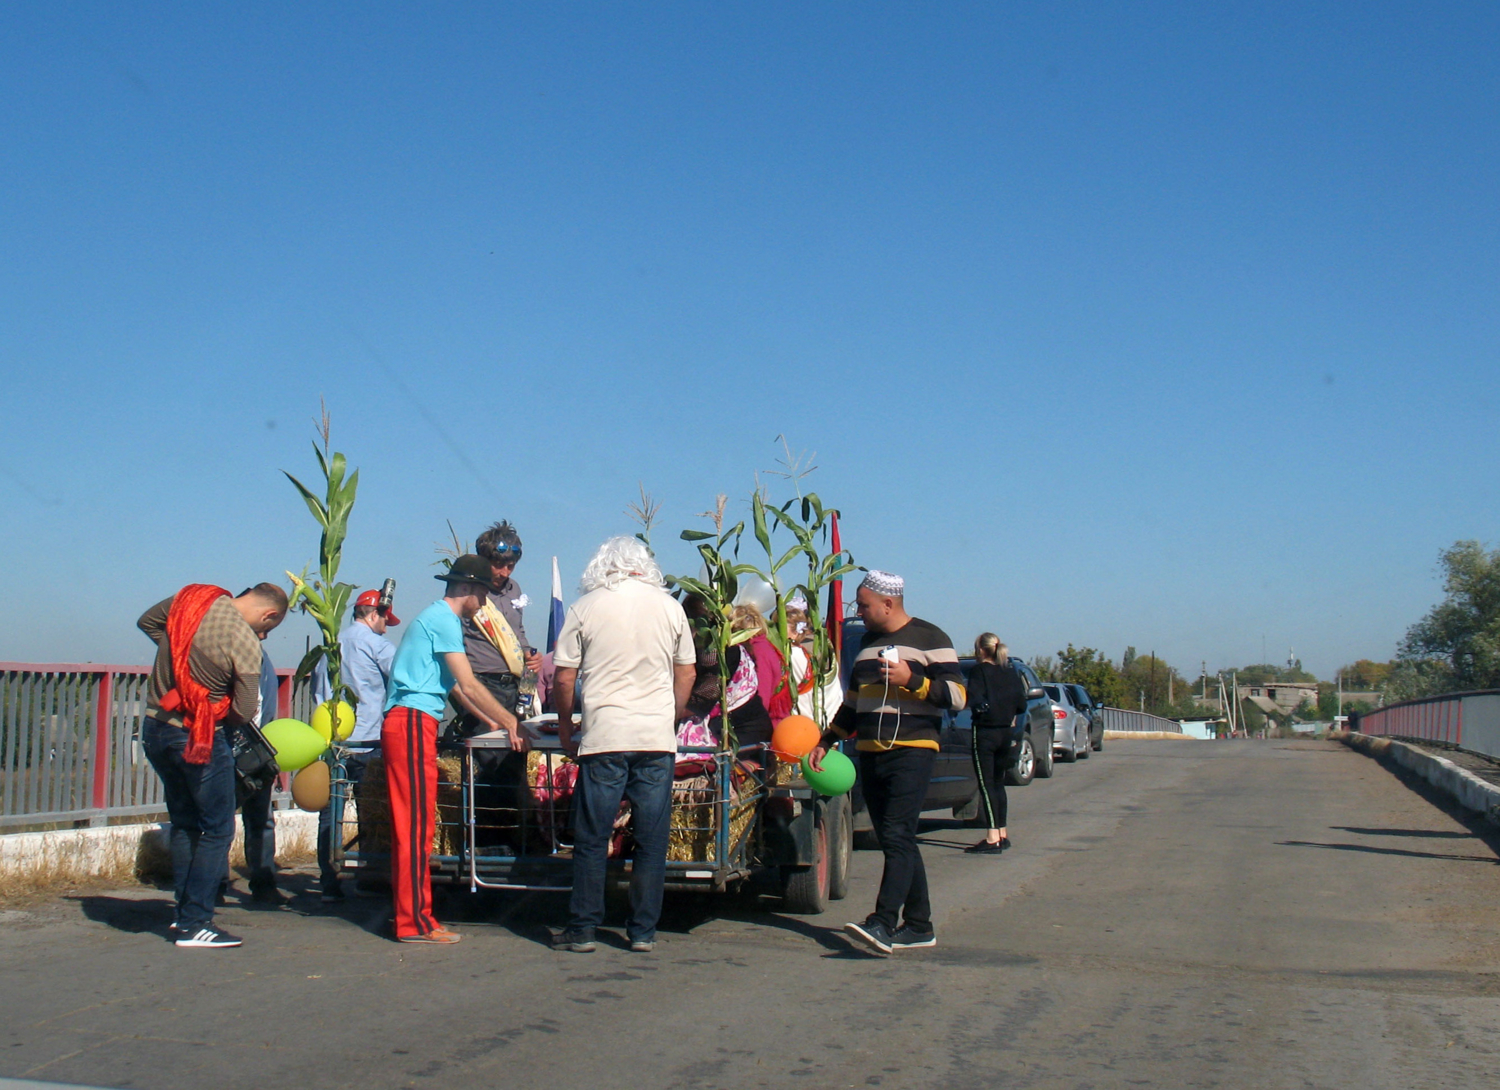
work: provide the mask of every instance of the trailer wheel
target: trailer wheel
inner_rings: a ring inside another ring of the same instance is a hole
[[[811,866],[782,867],[783,881],[784,910],[795,914],[820,914],[826,910],[829,900],[831,872],[830,846],[826,813],[818,815],[814,838],[815,857]]]
[[[853,847],[852,814],[848,796],[844,795],[832,800],[827,810],[829,821],[830,866],[829,897],[833,900],[840,900],[848,896],[850,865]]]

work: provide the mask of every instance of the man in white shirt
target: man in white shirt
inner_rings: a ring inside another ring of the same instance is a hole
[[[571,920],[556,945],[580,953],[595,950],[594,931],[603,922],[608,846],[622,797],[630,799],[634,843],[627,937],[634,952],[651,952],[662,904],[676,746],[676,722],[682,717],[694,682],[696,656],[690,626],[681,605],[667,593],[661,570],[640,540],[621,536],[605,541],[588,565],[579,584],[584,596],[569,609],[555,648],[554,700],[562,746],[575,754],[580,769],[574,796],[575,829]],[[576,682],[580,680],[585,722],[576,736],[573,719]]]

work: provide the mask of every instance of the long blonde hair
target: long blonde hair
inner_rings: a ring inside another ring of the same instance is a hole
[[[977,637],[974,644],[975,655],[977,659],[990,661],[1002,666],[1008,664],[1008,647],[993,632],[984,632]]]

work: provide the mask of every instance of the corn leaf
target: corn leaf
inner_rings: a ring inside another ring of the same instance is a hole
[[[328,524],[328,517],[327,512],[322,503],[316,496],[299,481],[289,473],[283,472],[302,496],[314,517],[326,531]]]

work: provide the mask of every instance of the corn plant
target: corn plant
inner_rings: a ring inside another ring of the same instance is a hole
[[[322,643],[310,649],[297,668],[294,679],[305,680],[320,661],[325,661],[332,699],[357,704],[357,695],[343,680],[339,638],[344,614],[356,586],[337,581],[349,517],[354,505],[359,473],[357,469],[346,476],[346,457],[340,452],[330,452],[330,421],[325,408],[319,430],[323,443],[321,449],[316,441],[313,446],[325,484],[325,494],[322,499],[289,473],[284,473],[302,497],[321,528],[318,575],[310,580],[306,566],[300,576],[287,571],[293,586],[289,608],[299,608],[314,619],[322,636]]]
[[[723,496],[716,512],[708,515],[715,520],[715,531],[683,530],[681,539],[695,544],[704,566],[706,578],[676,576],[669,579],[672,585],[699,597],[707,604],[708,617],[697,622],[698,637],[716,652],[719,680],[719,705],[722,715],[721,745],[732,753],[737,747],[727,707],[727,692],[730,679],[728,660],[729,649],[754,637],[753,631],[735,631],[731,625],[733,602],[738,592],[738,576],[755,571],[751,565],[738,563],[739,544],[744,528],[743,520],[727,530],[723,528]]]
[[[823,553],[820,541],[827,543],[829,518],[837,512],[825,507],[816,493],[804,494],[777,507],[768,503],[759,488],[752,499],[752,526],[756,538],[767,556],[767,570],[750,569],[778,588],[780,571],[798,557],[807,563],[806,580],[778,594],[775,616],[769,619],[769,636],[790,665],[792,645],[787,628],[785,601],[800,590],[807,601],[807,617],[814,641],[809,653],[809,673],[813,680],[812,698],[815,720],[823,722],[822,686],[838,670],[833,640],[822,621],[819,602],[823,591],[840,577],[856,569],[849,552]],[[779,557],[772,536],[777,529],[786,529],[795,540]]]

